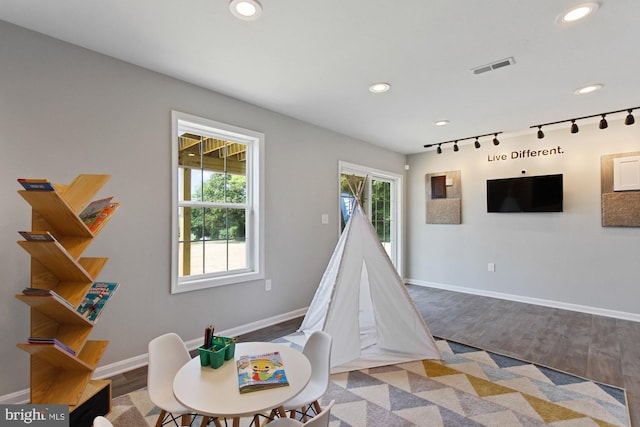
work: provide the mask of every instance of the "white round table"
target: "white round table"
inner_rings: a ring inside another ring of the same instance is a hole
[[[209,366],[201,366],[199,357],[196,357],[182,367],[176,375],[173,384],[173,392],[178,401],[195,412],[206,416],[222,418],[234,418],[234,425],[237,425],[239,417],[251,416],[280,407],[285,402],[301,392],[310,380],[311,374],[311,366],[309,360],[299,351],[284,345],[265,342],[250,342],[248,343],[236,343],[234,358],[225,362],[220,368],[216,369]],[[236,363],[239,357],[244,355],[261,354],[275,351],[280,351],[284,368],[289,384],[286,386],[240,394],[239,389],[237,367]]]

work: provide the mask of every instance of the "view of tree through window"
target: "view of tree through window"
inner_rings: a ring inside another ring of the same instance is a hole
[[[191,227],[191,234],[195,240],[221,240],[229,239],[236,240],[245,238],[245,211],[238,209],[225,209],[203,208],[192,210]],[[209,175],[196,189],[191,196],[193,201],[228,201],[232,203],[246,203],[246,177],[237,175],[210,173],[205,172],[205,176]]]
[[[391,239],[391,183],[386,181],[372,180],[371,185],[372,186],[371,193],[372,193],[371,200],[372,209],[371,218],[370,218],[380,240],[386,248]]]

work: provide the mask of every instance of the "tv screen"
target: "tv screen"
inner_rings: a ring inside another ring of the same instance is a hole
[[[563,212],[563,174],[511,178],[487,180],[487,212]]]

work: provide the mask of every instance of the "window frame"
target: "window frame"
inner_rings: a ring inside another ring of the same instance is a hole
[[[171,114],[171,149],[172,155],[171,168],[172,172],[171,255],[171,293],[173,294],[264,279],[265,275],[264,208],[264,153],[265,137],[262,133],[197,116],[173,110]],[[235,141],[247,145],[247,200],[246,225],[247,265],[246,269],[196,275],[184,277],[179,276],[179,207],[188,205],[188,202],[181,204],[179,200],[178,177],[179,172],[178,131],[187,127],[195,132],[209,136]]]

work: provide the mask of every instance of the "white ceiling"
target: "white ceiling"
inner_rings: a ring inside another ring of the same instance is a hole
[[[241,21],[230,14],[226,0],[0,0],[0,19],[281,113],[406,154],[425,151],[422,145],[494,132],[517,133],[528,132],[531,125],[640,106],[640,52],[640,0],[601,0],[598,12],[579,23],[564,27],[556,22],[556,16],[581,0],[262,0],[264,12],[258,21]],[[470,69],[509,57],[515,58],[515,65],[475,76]],[[574,89],[592,83],[604,83],[604,89],[587,95],[575,96]],[[391,84],[390,92],[378,96],[368,92],[369,85],[382,80]],[[450,119],[449,126],[435,127],[435,120]]]

